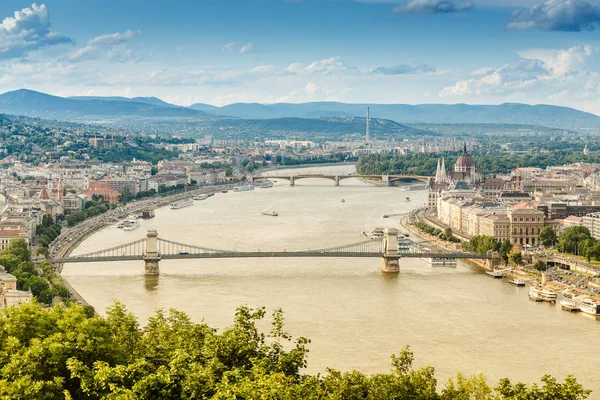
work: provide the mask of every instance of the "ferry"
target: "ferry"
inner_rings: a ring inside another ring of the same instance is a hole
[[[521,287],[525,286],[526,282],[527,281],[517,278],[513,278],[515,279],[509,280],[509,284],[516,286]]]
[[[575,296],[574,300],[577,305],[582,312],[592,315],[596,316],[600,315],[600,303],[584,295]]]
[[[275,211],[263,211],[262,210],[261,215],[270,216],[272,216],[277,217],[278,215],[279,214]]]
[[[272,188],[274,183],[269,180],[266,181],[262,182],[259,187],[260,188]]]
[[[209,197],[208,194],[199,194],[201,195],[197,195],[192,198],[194,200],[199,201],[207,199]]]
[[[529,290],[529,298],[537,302],[541,302],[543,301],[555,303],[557,299],[557,294],[554,290],[540,286],[531,286]]]
[[[234,192],[240,192],[253,190],[256,188],[252,185],[242,185],[238,186],[234,186],[233,189]]]
[[[123,226],[123,230],[126,231],[131,231],[137,229],[140,225],[138,219],[133,216],[130,216],[124,221]]]
[[[185,199],[177,202],[171,203],[170,208],[173,209],[179,209],[193,205],[193,201],[189,199]]]

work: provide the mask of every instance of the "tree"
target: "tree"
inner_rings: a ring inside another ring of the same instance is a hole
[[[513,247],[512,243],[511,243],[510,239],[505,239],[502,243],[502,244],[499,251],[500,256],[504,263],[507,264],[509,260],[508,256],[511,251]]]
[[[543,246],[548,247],[554,246],[557,242],[557,237],[556,233],[553,228],[549,226],[545,226],[542,230],[539,235],[540,241]]]
[[[367,375],[357,371],[345,372],[329,369],[324,374],[307,375],[305,371],[308,339],[302,337],[294,339],[285,330],[282,310],[273,311],[270,332],[266,333],[257,327],[264,326],[265,308],[238,307],[231,327],[220,332],[203,322],[196,324],[185,314],[176,310],[158,310],[141,331],[137,319],[119,302],[108,309],[106,317],[95,315],[92,310],[75,305],[43,308],[36,303],[9,308],[0,314],[0,399],[137,399],[160,400],[183,399],[346,399],[484,400],[551,399],[584,400],[591,394],[569,375],[563,384],[549,375],[542,378],[543,385],[529,386],[503,379],[496,388],[490,388],[482,374],[467,378],[460,374],[447,383],[441,394],[437,392],[437,381],[433,367],[414,368],[414,353],[407,347],[391,357],[391,373]]]
[[[546,271],[547,269],[547,264],[544,262],[540,260],[539,260],[534,264],[534,268],[539,271]]]
[[[591,235],[589,231],[586,227],[580,226],[571,226],[565,230],[561,236],[557,247],[561,252],[578,253],[577,249],[579,244],[585,240],[592,239]]]

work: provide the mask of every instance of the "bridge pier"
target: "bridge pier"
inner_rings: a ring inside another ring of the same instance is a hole
[[[161,258],[160,253],[158,249],[158,244],[157,240],[158,234],[156,230],[148,230],[146,240],[146,247],[145,251],[143,255],[143,259],[145,263],[145,275],[159,275],[159,263]]]
[[[399,261],[401,257],[400,257],[397,238],[399,233],[398,229],[390,228],[386,228],[384,232],[383,249],[383,257],[381,269],[383,273],[399,273],[400,271]]]
[[[498,266],[501,264],[501,258],[499,253],[491,251],[487,254],[492,258],[487,259],[486,262],[486,266],[489,270],[493,270]]]
[[[289,182],[290,180],[290,186],[293,186],[291,187],[295,186],[295,177],[291,176]]]
[[[382,185],[385,186],[392,186],[392,181],[391,183],[390,176],[388,175],[382,175]]]
[[[339,176],[335,176],[335,186],[340,186],[340,178]]]

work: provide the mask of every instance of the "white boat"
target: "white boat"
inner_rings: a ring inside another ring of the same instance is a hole
[[[123,228],[121,228],[125,231],[131,231],[137,229],[140,225],[140,224],[137,218],[133,216],[129,216],[124,222],[123,224]]]
[[[560,302],[561,308],[566,311],[572,312],[576,312],[581,311],[579,306],[573,301],[572,300],[562,299]]]
[[[486,271],[485,274],[496,279],[499,279],[504,277],[505,273],[506,273],[510,270],[506,269],[502,270],[495,270],[495,269],[491,271]]]
[[[208,194],[202,194],[195,196],[191,199],[198,201],[204,200],[208,198],[209,197]]]
[[[276,216],[274,217],[278,216],[278,213],[276,211],[263,211],[262,210],[261,215],[270,216]]]
[[[269,180],[266,181],[262,182],[259,186],[259,188],[272,188],[274,183]]]
[[[530,299],[536,301],[556,302],[557,298],[557,294],[554,290],[540,286],[531,286],[529,290],[529,295],[528,293]]]
[[[515,279],[509,280],[509,284],[515,285],[516,286],[521,287],[526,285],[526,281],[518,278],[513,278]]]
[[[583,312],[592,315],[596,316],[600,315],[600,303],[584,295],[581,295],[574,298],[575,303],[579,308]]]
[[[179,209],[193,205],[193,201],[189,199],[186,199],[171,203],[170,208],[173,209]]]
[[[441,258],[437,257],[439,258],[421,258],[429,264],[434,267],[456,267],[457,265],[457,260],[454,258]]]
[[[256,188],[252,185],[242,185],[238,186],[234,186],[233,189],[234,192],[238,192],[254,190]]]

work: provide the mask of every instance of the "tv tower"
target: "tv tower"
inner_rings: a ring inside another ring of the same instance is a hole
[[[369,108],[367,105],[366,112],[366,143],[370,142],[369,141],[370,127],[370,125]]]

